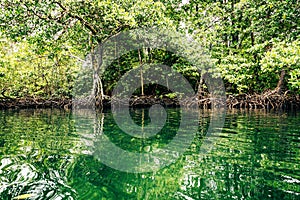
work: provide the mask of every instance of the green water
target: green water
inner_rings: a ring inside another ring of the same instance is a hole
[[[106,111],[94,115],[84,111],[78,113],[55,110],[36,110],[0,111],[0,199],[11,199],[19,195],[26,194],[32,195],[29,199],[155,199],[294,199],[300,199],[300,113],[270,112],[261,111],[255,112],[235,111],[227,112],[224,127],[221,133],[211,141],[211,149],[205,153],[201,148],[214,113],[207,111],[199,111],[197,120],[198,128],[193,135],[194,139],[184,153],[174,163],[155,172],[139,173],[122,172],[103,164],[98,155],[105,150],[101,139],[104,135],[117,146],[132,152],[146,153],[163,148],[172,141],[179,129],[181,113],[180,109],[167,109],[167,123],[158,134],[149,138],[135,138],[124,133],[115,122],[110,111]],[[147,110],[140,109],[129,112],[132,118],[140,127],[145,127],[151,123]]]

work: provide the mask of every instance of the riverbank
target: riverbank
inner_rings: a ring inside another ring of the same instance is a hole
[[[0,109],[17,109],[36,108],[59,108],[63,109],[64,108],[66,109],[72,106],[72,100],[70,99],[59,99],[55,98],[51,99],[35,98],[30,98],[26,97],[28,98],[1,98],[0,101]]]
[[[245,94],[239,95],[227,95],[226,101],[216,101],[210,97],[192,98],[183,100],[182,104],[187,107],[193,107],[198,106],[201,108],[211,109],[212,105],[225,106],[230,109],[234,109],[238,108],[245,109],[300,109],[300,95],[280,95],[276,94],[268,95],[261,95],[255,94],[251,95]],[[0,101],[0,109],[15,109],[38,108],[58,108],[67,110],[71,109],[73,104],[72,99],[53,99],[31,98],[15,98],[17,99],[9,98],[9,99],[3,97]],[[155,96],[137,96],[130,98],[132,99],[112,100],[119,105],[125,104],[131,107],[149,107],[155,104],[159,104],[165,107],[179,107],[180,104],[177,98],[161,97]],[[108,109],[111,105],[111,99],[108,97],[103,100],[103,107]],[[84,107],[84,101],[78,104]]]

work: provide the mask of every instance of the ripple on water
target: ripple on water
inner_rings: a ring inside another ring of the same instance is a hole
[[[171,165],[153,173],[133,174],[121,172],[107,167],[93,157],[95,149],[95,144],[99,143],[99,135],[95,134],[93,125],[96,119],[89,115],[83,116],[79,125],[75,126],[74,122],[75,118],[72,113],[50,110],[30,110],[17,112],[0,112],[0,199],[9,199],[22,194],[34,194],[33,199],[197,199],[298,199],[300,192],[300,150],[299,146],[300,134],[299,129],[300,125],[299,114],[256,112],[236,112],[228,113],[222,133],[212,140],[213,147],[209,153],[200,152],[200,145],[207,129],[210,120],[209,113],[200,113],[199,130],[193,143],[187,152]],[[136,139],[127,136],[117,129],[110,112],[99,115],[104,122],[102,132],[118,145],[133,151],[138,151],[141,145],[152,147],[149,149],[159,148],[166,144],[174,137],[175,125],[178,125],[178,111],[174,108],[171,112],[171,118],[167,120],[173,125],[149,141]],[[139,109],[134,119],[140,124],[141,113]],[[144,123],[149,123],[149,119],[145,119]]]

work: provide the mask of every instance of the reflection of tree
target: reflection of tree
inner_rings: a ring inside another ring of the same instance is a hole
[[[146,199],[155,199],[172,198],[180,188],[180,178],[184,176],[184,167],[183,165],[185,157],[181,156],[176,162],[165,168],[153,173],[146,173],[138,174],[121,172],[106,166],[97,161],[91,156],[80,156],[74,167],[73,173],[74,181],[72,185],[78,192],[87,195],[93,193],[100,198],[123,198]],[[153,137],[147,138],[135,138],[123,132],[114,121],[111,113],[105,113],[105,120],[102,114],[92,113],[81,115],[89,118],[90,124],[94,124],[94,129],[88,129],[90,135],[92,133],[97,137],[89,140],[95,140],[91,145],[91,149],[95,149],[95,153],[100,152],[105,150],[101,140],[104,133],[110,140],[110,141],[124,149],[137,152],[159,151],[163,151],[164,145],[169,143],[176,134],[180,121],[181,109],[169,109],[167,121],[165,127],[157,134]],[[135,110],[133,109],[130,114],[134,122],[142,126],[151,123],[148,110],[140,109]],[[82,125],[89,123],[84,121],[78,126],[84,129]],[[86,133],[85,139],[89,141],[88,133]],[[205,124],[206,119],[202,119],[202,123]],[[182,145],[177,143],[179,149]],[[84,133],[84,130],[78,132]],[[142,165],[139,167],[148,167]],[[119,163],[119,160],[114,161]]]
[[[199,129],[193,142],[187,152],[171,165],[155,172],[138,174],[121,172],[105,165],[94,157],[95,151],[101,151],[97,145],[103,135],[108,136],[111,141],[125,149],[138,152],[146,152],[161,148],[173,138],[178,126],[178,120],[180,113],[175,109],[171,109],[167,112],[174,117],[167,118],[167,129],[150,139],[137,139],[123,133],[117,128],[110,112],[93,112],[86,110],[70,113],[49,110],[18,112],[0,112],[0,134],[2,141],[0,145],[0,199],[10,199],[20,194],[29,193],[38,194],[32,199],[56,199],[60,198],[73,199],[187,199],[266,199],[270,198],[281,199],[293,199],[299,191],[299,152],[299,116],[291,116],[285,114],[233,112],[227,115],[225,126],[210,153],[201,155],[200,147],[206,134],[212,113],[199,111]],[[131,110],[131,116],[136,123],[141,125],[151,123],[147,110]]]
[[[280,199],[284,198],[289,199],[294,197],[299,191],[298,183],[299,185],[299,176],[294,172],[300,169],[298,155],[299,151],[296,147],[296,128],[290,124],[297,123],[297,118],[291,118],[286,114],[276,114],[260,112],[251,113],[241,112],[228,113],[225,126],[215,147],[212,152],[204,156],[195,154],[188,152],[183,166],[185,166],[183,181],[181,183],[180,197],[183,198],[182,194],[195,199],[221,199],[225,198],[232,199],[236,198],[239,199],[264,199],[271,198]],[[290,134],[295,134],[293,138]]]
[[[72,134],[73,126],[70,114],[52,110],[28,110],[26,111],[0,113],[0,120],[3,124],[0,128],[1,136],[5,142],[3,146],[0,150],[1,159],[0,174],[0,199],[10,199],[21,194],[35,194],[34,199],[47,199],[70,198],[77,193],[67,184],[67,173],[74,160],[74,156],[70,156],[70,149],[74,148],[78,142],[75,137],[68,136]]]
[[[148,173],[138,174],[121,172],[106,166],[97,161],[91,156],[79,156],[71,174],[73,178],[72,187],[81,194],[88,196],[94,193],[95,199],[100,198],[129,198],[148,199],[152,196],[162,197],[172,190],[175,192],[178,187],[178,183],[174,180],[178,179],[180,173],[173,171],[182,168],[178,167],[174,167],[166,168],[156,173]],[[155,150],[167,143],[174,135],[174,131],[176,132],[179,122],[177,119],[180,115],[180,110],[169,110],[172,117],[168,119],[169,125],[163,132],[148,140],[144,139],[133,138],[120,130],[115,123],[111,113],[97,113],[92,111],[88,111],[84,114],[77,115],[77,131],[79,131],[83,137],[86,144],[89,144],[90,150],[103,151],[101,143],[102,134],[107,135],[111,141],[126,150],[146,152],[151,150]],[[148,112],[147,110],[131,110],[130,112],[133,119],[137,124],[145,125],[149,123]],[[89,124],[94,128],[87,129],[83,126]],[[161,187],[161,184],[165,184],[169,182],[168,187]],[[161,188],[161,192],[157,186],[157,184]],[[178,163],[173,165],[180,165],[180,161]],[[93,134],[95,138],[90,137]],[[147,192],[151,189],[151,193]],[[148,149],[144,147],[150,147]]]

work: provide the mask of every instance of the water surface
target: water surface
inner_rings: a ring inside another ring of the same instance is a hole
[[[201,150],[201,145],[208,129],[212,113],[208,111],[200,111],[198,122],[199,126],[194,134],[194,139],[188,149],[172,164],[155,172],[141,173],[135,173],[121,172],[101,163],[97,157],[97,153],[101,153],[101,134],[107,136],[115,145],[132,152],[147,152],[162,148],[174,139],[179,127],[181,114],[180,109],[168,109],[166,126],[156,135],[147,139],[143,138],[135,138],[124,133],[115,122],[109,110],[93,115],[83,112],[79,113],[48,110],[39,110],[0,111],[0,199],[11,199],[23,194],[31,195],[30,199],[158,199],[300,199],[300,113],[295,112],[235,111],[227,112],[224,128],[218,138],[213,140],[212,149],[205,155]],[[151,123],[147,109],[137,109],[130,112],[132,118],[139,126],[144,127]]]

